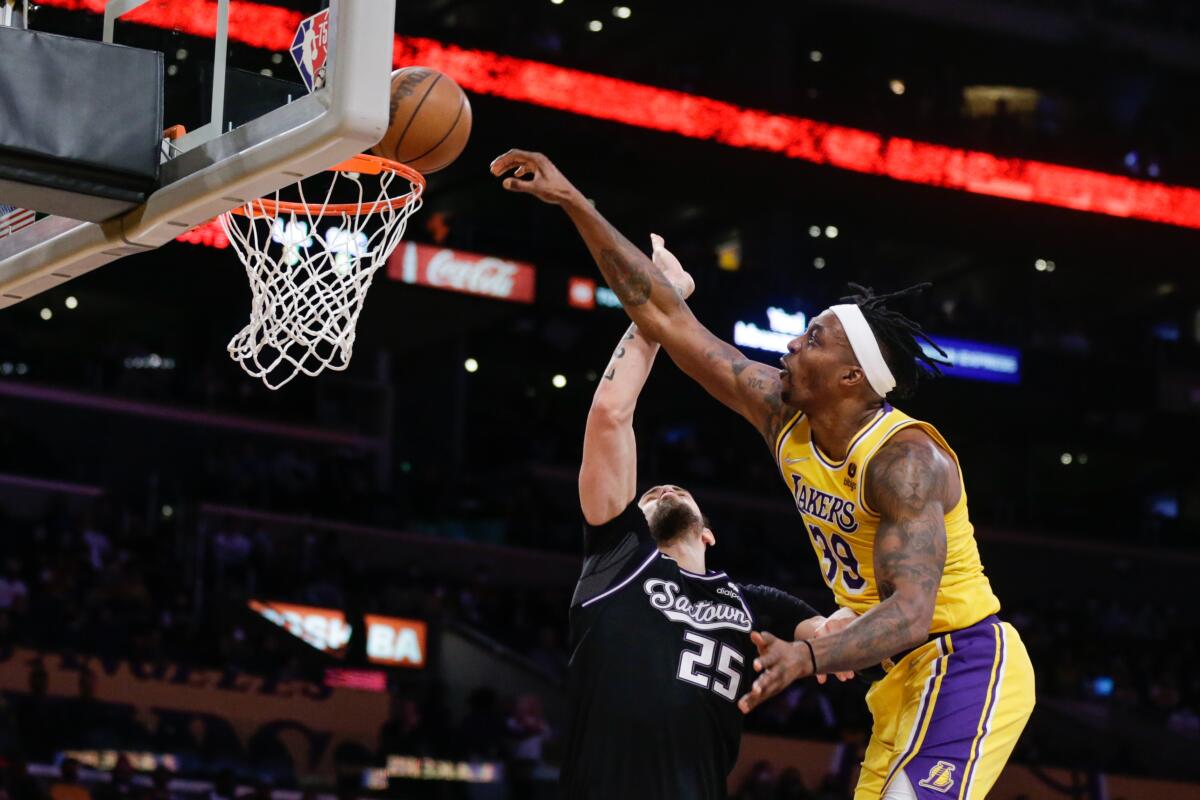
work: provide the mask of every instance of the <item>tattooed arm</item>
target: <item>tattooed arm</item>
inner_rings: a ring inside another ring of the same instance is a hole
[[[773,447],[775,435],[791,413],[782,401],[782,388],[778,368],[749,360],[735,348],[716,337],[698,321],[656,265],[614,228],[543,154],[511,150],[493,161],[491,171],[498,176],[516,170],[502,182],[506,190],[532,194],[545,202],[562,206],[577,228],[604,277],[639,330],[653,340],[660,342],[680,368],[704,387],[712,396],[749,420]]]
[[[636,444],[632,421],[636,403],[652,368],[659,345],[640,333],[635,323],[629,327],[616,348],[594,394],[586,425],[582,460],[579,477],[579,498],[584,517],[589,525],[599,526],[619,515],[634,498],[636,491]],[[680,296],[687,297],[695,287],[692,279],[662,246],[662,237],[654,237],[655,259]]]
[[[881,602],[837,633],[808,642],[784,643],[764,632],[751,635],[761,653],[754,666],[762,673],[749,693],[738,704],[746,712],[799,678],[813,674],[813,660],[822,672],[862,669],[925,642],[929,632],[946,557],[945,511],[956,503],[962,488],[954,461],[923,432],[911,428],[895,435],[871,461],[866,474],[865,499],[881,516],[874,549],[874,572]]]
[[[616,348],[594,395],[587,419],[579,479],[579,497],[583,516],[589,525],[599,526],[619,515],[634,498],[636,491],[636,444],[632,421],[636,401],[653,365],[659,346],[638,333],[636,325],[631,325]]]

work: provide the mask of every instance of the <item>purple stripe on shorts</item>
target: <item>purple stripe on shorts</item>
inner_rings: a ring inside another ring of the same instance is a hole
[[[999,661],[996,671],[996,680],[987,709],[984,728],[976,748],[975,759],[971,764],[965,779],[965,788],[961,796],[969,800],[972,780],[981,758],[984,745],[991,728],[992,719],[1002,687],[1005,664],[1005,647],[1006,643],[1004,631],[1002,625],[996,624],[995,628],[999,633]]]
[[[986,720],[992,708],[988,692],[997,655],[996,628],[999,623],[993,615],[974,625],[950,634],[953,651],[947,660],[947,665],[930,722],[919,751],[904,768],[919,798],[959,797],[961,783],[971,777],[966,774],[972,746],[979,732],[981,720]]]

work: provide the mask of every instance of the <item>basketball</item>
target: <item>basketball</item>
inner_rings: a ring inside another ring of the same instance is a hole
[[[445,168],[458,157],[466,145],[472,125],[471,106],[465,93],[450,76],[429,68],[414,66],[395,71],[392,76],[390,102],[390,124],[385,136],[370,152],[376,155],[403,163],[423,173],[431,173]]]

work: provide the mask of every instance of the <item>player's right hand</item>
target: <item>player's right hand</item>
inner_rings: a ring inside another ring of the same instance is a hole
[[[540,153],[512,149],[495,159],[489,167],[493,175],[499,177],[512,170],[512,175],[503,179],[502,184],[503,188],[509,191],[531,194],[544,202],[555,204],[562,204],[579,196],[579,192],[546,156]]]
[[[753,669],[759,673],[750,690],[739,699],[738,706],[744,715],[781,691],[795,680],[810,675],[812,666],[811,651],[801,642],[786,642],[765,631],[752,631],[751,640],[760,654],[752,663]]]
[[[676,289],[684,300],[690,297],[695,288],[695,282],[691,275],[684,269],[676,256],[665,248],[665,241],[660,235],[652,233],[651,237],[653,262],[662,272],[667,279]]]

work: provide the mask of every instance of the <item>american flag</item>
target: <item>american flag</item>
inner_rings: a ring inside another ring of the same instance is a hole
[[[36,215],[34,211],[16,208],[8,205],[0,204],[0,238],[7,236],[33,223]]]

